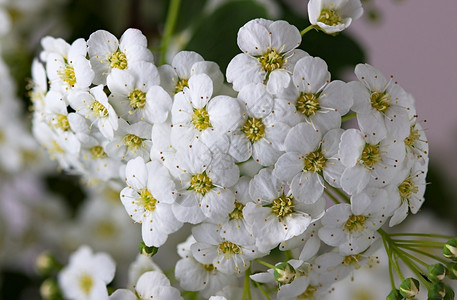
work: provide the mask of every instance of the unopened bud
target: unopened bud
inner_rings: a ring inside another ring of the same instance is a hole
[[[40,294],[42,298],[42,299],[49,300],[54,300],[63,299],[58,285],[56,281],[51,278],[49,278],[44,281],[43,282],[40,287]]]
[[[453,289],[441,282],[439,282],[434,284],[429,288],[428,295],[428,299],[431,300],[439,299],[440,300],[453,300],[455,295]]]
[[[62,267],[60,264],[51,253],[47,252],[44,252],[38,256],[35,262],[35,265],[37,270],[40,275],[47,276],[53,273],[54,272],[58,272],[61,268]]]
[[[396,289],[392,289],[390,293],[387,295],[386,300],[402,300],[403,298],[400,293],[399,290]]]
[[[281,284],[288,284],[292,282],[295,279],[296,273],[295,269],[288,263],[287,262],[283,262],[276,265],[274,270],[274,274],[275,280]]]
[[[139,252],[143,255],[148,256],[146,257],[151,257],[155,255],[158,251],[159,248],[155,247],[148,247],[144,242],[140,242],[138,246]]]
[[[417,279],[411,278],[407,278],[400,284],[399,289],[399,291],[401,295],[405,298],[414,298],[419,292],[419,283]]]
[[[457,260],[457,238],[453,238],[446,242],[446,243],[443,248],[443,256],[449,259],[456,260]]]
[[[443,280],[448,274],[448,270],[443,264],[437,263],[438,264],[429,265],[427,268],[428,274],[428,278],[433,282],[438,282]]]
[[[457,279],[457,263],[452,263],[448,265],[449,274],[449,278],[455,280]]]

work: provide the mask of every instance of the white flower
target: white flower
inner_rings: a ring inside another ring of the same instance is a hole
[[[246,110],[242,115],[240,126],[232,131],[229,153],[238,162],[245,161],[251,157],[258,163],[264,166],[270,166],[274,164],[282,152],[284,140],[290,127],[274,113],[274,108],[272,96],[266,90],[264,85],[260,84],[247,84],[240,92],[238,96]]]
[[[410,169],[405,168],[393,179],[391,184],[386,188],[392,192],[391,194],[390,201],[392,202],[392,206],[396,208],[390,221],[388,226],[395,226],[402,222],[407,216],[410,210],[414,215],[418,212],[424,201],[424,196],[426,185],[427,166],[422,165],[421,161],[416,161]]]
[[[282,180],[289,182],[292,192],[298,201],[309,203],[313,203],[319,199],[324,191],[325,184],[323,176],[327,182],[333,186],[339,187],[340,177],[345,168],[337,157],[340,138],[343,131],[342,129],[334,129],[327,132],[323,138],[322,134],[307,123],[299,123],[289,131],[285,140],[285,152],[277,161],[273,172],[275,176]]]
[[[157,299],[164,300],[182,300],[179,290],[171,286],[169,281],[165,275],[161,272],[155,271],[151,271],[145,273],[139,278],[135,288],[138,299],[143,300]]]
[[[337,80],[330,82],[330,76],[326,62],[320,58],[316,57],[307,56],[302,58],[296,63],[292,76],[293,82],[285,89],[280,92],[275,100],[277,106],[282,107],[286,115],[282,117],[287,121],[289,125],[293,126],[300,122],[305,121],[324,133],[332,128],[341,128],[341,116],[347,114],[353,103],[352,92],[349,86],[344,82]],[[274,109],[278,114],[278,108]]]
[[[279,249],[282,251],[296,249],[302,245],[303,246],[299,255],[299,260],[304,261],[309,261],[312,257],[316,255],[320,249],[321,241],[318,235],[318,230],[322,227],[320,221],[316,221],[308,226],[308,227],[302,234],[295,236],[290,239],[283,242],[279,245]]]
[[[254,201],[246,204],[243,210],[243,215],[249,225],[256,240],[256,245],[261,251],[266,252],[277,246],[280,243],[290,239],[303,233],[312,222],[322,217],[325,207],[325,201],[322,197],[313,204],[306,204],[296,199],[284,182],[279,180],[273,175],[271,168],[265,168],[260,171],[251,181],[249,185],[249,194]]]
[[[103,90],[104,86],[100,85],[90,89],[90,92],[82,91],[78,91],[71,93],[68,97],[71,106],[75,111],[91,121],[93,125],[95,123],[97,127],[104,137],[109,140],[113,139],[114,132],[118,127],[118,117],[112,106],[108,102],[108,98]]]
[[[178,252],[182,259],[177,262],[175,268],[175,276],[179,281],[180,285],[184,290],[191,291],[199,291],[202,296],[206,298],[213,295],[227,285],[236,285],[236,277],[221,272],[212,264],[203,264],[199,262],[192,256],[191,245],[196,242],[192,235],[184,243],[178,244]]]
[[[428,155],[429,147],[427,138],[423,129],[421,125],[417,122],[416,117],[418,116],[414,116],[410,122],[410,131],[408,136],[404,140],[406,148],[406,159],[414,164],[416,161],[420,161],[422,164],[427,165],[428,163]]]
[[[70,299],[81,300],[85,299],[98,300],[108,299],[108,292],[106,286],[113,279],[115,271],[115,262],[105,253],[101,253],[93,254],[91,249],[87,246],[83,246],[71,255],[68,266],[67,264],[58,275],[58,282],[65,298]]]
[[[244,86],[250,83],[260,83],[267,84],[268,91],[274,93],[280,89],[288,86],[290,81],[290,73],[292,72],[295,62],[302,57],[307,55],[307,53],[297,48],[301,42],[301,35],[297,28],[284,21],[273,21],[262,19],[254,19],[245,24],[238,32],[237,42],[239,47],[243,53],[236,55],[228,65],[226,74],[228,82],[233,83],[233,87],[236,91],[240,91]]]
[[[368,188],[363,192],[351,197],[351,204],[344,203],[331,206],[326,212],[324,216],[321,220],[322,228],[320,228],[318,233],[321,240],[331,246],[339,246],[339,253],[348,254],[358,254],[365,250],[379,238],[379,234],[376,232],[385,222],[391,210],[388,203],[389,195],[384,189]]]
[[[251,260],[261,255],[255,246],[250,246],[248,247],[237,244],[228,239],[223,239],[220,234],[220,230],[217,225],[207,223],[203,223],[193,228],[192,232],[194,237],[197,242],[191,246],[192,253],[196,260],[203,264],[211,264],[220,271],[229,274],[240,274],[248,269]]]
[[[142,121],[146,121],[150,123],[163,123],[167,118],[172,104],[172,100],[168,94],[159,84],[160,80],[157,69],[152,63],[146,62],[132,62],[127,70],[113,69],[107,79],[107,84],[111,93],[108,99],[115,109],[118,115],[131,123]]]
[[[349,129],[342,133],[339,151],[339,156],[343,164],[346,168],[342,174],[340,183],[343,190],[350,194],[360,193],[368,184],[380,187],[388,184],[399,170],[403,167],[403,162],[405,155],[405,147],[402,142],[389,137],[381,138],[378,135],[366,134],[356,129]]]
[[[44,107],[45,103],[45,97],[48,90],[46,71],[42,63],[41,63],[35,58],[32,64],[32,90],[30,94],[30,98],[33,104],[34,111],[42,111]]]
[[[90,62],[86,59],[87,49],[86,41],[82,38],[75,41],[71,46],[65,47],[67,51],[61,52],[61,53],[49,51],[46,60],[46,67],[47,75],[50,81],[51,89],[64,92],[74,89],[82,89],[86,90],[90,85],[94,77],[94,73],[91,67]],[[43,46],[45,46],[46,38],[43,42]],[[49,36],[48,39],[52,39]]]
[[[352,110],[356,112],[359,126],[362,131],[370,135],[376,135],[380,138],[389,135],[395,138],[403,139],[409,136],[410,130],[410,115],[415,115],[414,103],[414,99],[407,93],[395,82],[391,80],[387,81],[380,71],[367,64],[358,64],[355,69],[355,73],[360,82],[353,81],[349,83],[353,91],[354,102]]]
[[[158,68],[160,77],[161,86],[172,96],[183,91],[185,87],[189,87],[189,80],[193,75],[202,74],[208,75],[211,79],[214,85],[214,90],[217,94],[222,87],[224,81],[224,77],[219,67],[215,62],[205,61],[202,56],[195,52],[191,51],[181,51],[174,56],[171,65],[163,65]]]
[[[352,21],[358,19],[363,13],[363,9],[360,0],[341,0],[337,1],[333,0],[310,0],[308,4],[308,12],[310,23],[313,25],[319,26],[323,31],[329,34],[340,32],[349,27]]]
[[[137,157],[142,157],[145,161],[149,160],[150,151],[152,146],[151,136],[152,126],[148,123],[141,121],[130,125],[122,119],[118,119],[118,129],[114,134],[113,140],[106,145],[106,151],[109,156],[126,161],[133,159]]]
[[[159,161],[152,161],[145,164],[144,160],[140,157],[129,161],[126,168],[126,182],[128,186],[121,191],[121,200],[131,218],[135,221],[142,224],[142,236],[143,240],[147,246],[159,247],[165,243],[169,234],[177,231],[183,225],[174,216],[171,210],[171,203],[173,203],[176,197],[175,186],[166,168],[161,165]]]
[[[140,30],[130,28],[125,31],[119,40],[112,34],[104,30],[99,30],[91,34],[87,42],[88,49],[87,49],[90,59],[91,64],[95,72],[94,84],[106,84],[106,78],[113,69],[129,69],[134,62],[153,62],[153,58],[152,54],[147,47],[147,42],[146,37],[142,34]]]

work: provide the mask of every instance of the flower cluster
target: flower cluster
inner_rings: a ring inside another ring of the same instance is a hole
[[[254,19],[239,29],[237,42],[241,51],[228,65],[226,79],[216,63],[206,61],[196,52],[182,51],[176,55],[170,65],[156,66],[145,37],[138,29],[128,29],[119,40],[107,31],[100,30],[92,34],[87,41],[79,39],[70,44],[48,36],[42,40],[43,51],[33,65],[34,86],[33,92],[35,136],[64,170],[85,176],[85,180],[99,182],[126,182],[119,196],[129,216],[142,227],[142,238],[147,247],[160,247],[185,223],[193,224],[192,236],[177,248],[181,258],[176,265],[175,275],[184,290],[197,291],[207,299],[229,284],[235,285],[240,274],[250,274],[253,260],[271,267],[270,272],[251,275],[253,280],[261,283],[276,282],[279,286],[278,299],[317,296],[331,289],[331,284],[364,265],[373,264],[377,259],[371,254],[378,248],[379,230],[386,222],[393,226],[403,221],[409,212],[416,214],[423,202],[428,160],[427,140],[415,114],[414,99],[394,81],[386,78],[375,68],[367,64],[360,64],[354,69],[358,80],[349,83],[332,79],[325,61],[298,48],[302,40],[299,29],[284,21]],[[320,10],[314,25],[329,33],[340,31],[361,14],[360,5],[318,7],[310,0],[310,19]],[[276,248],[297,255],[298,259],[271,265],[259,260]],[[136,292],[141,299],[143,282],[140,278]],[[355,119],[358,125],[348,129],[348,119]],[[161,282],[155,274],[148,274]]]

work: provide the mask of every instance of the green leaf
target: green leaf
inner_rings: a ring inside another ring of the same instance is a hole
[[[222,5],[211,14],[202,18],[195,28],[192,37],[186,47],[186,50],[196,51],[203,56],[205,60],[214,61],[219,65],[224,73],[228,64],[233,57],[241,52],[237,44],[237,35],[239,28],[249,21],[255,18],[266,18],[266,9],[261,5],[252,1],[241,0],[239,1],[232,1]]]

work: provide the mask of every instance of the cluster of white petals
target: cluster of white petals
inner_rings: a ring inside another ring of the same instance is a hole
[[[229,64],[226,72],[227,85],[217,63],[205,61],[198,53],[184,51],[177,54],[170,65],[156,66],[146,44],[146,39],[138,30],[128,29],[119,40],[108,32],[100,30],[92,34],[87,41],[80,39],[71,44],[49,37],[42,39],[43,51],[33,65],[34,134],[41,144],[65,171],[83,175],[86,181],[123,183],[120,199],[133,222],[141,223],[143,240],[148,247],[161,247],[185,222],[194,225],[191,237],[177,248],[181,258],[176,265],[175,275],[184,291],[198,291],[204,298],[225,299],[224,286],[236,286],[241,272],[250,271],[253,260],[269,255],[276,248],[297,253],[298,260],[281,263],[273,270],[253,275],[251,279],[264,283],[279,283],[278,299],[317,297],[327,292],[333,283],[374,260],[370,255],[378,248],[378,229],[387,223],[391,226],[401,223],[409,213],[417,213],[423,202],[428,159],[428,145],[421,126],[417,123],[413,98],[395,82],[387,79],[371,65],[359,64],[355,69],[356,81],[348,83],[332,79],[324,60],[311,56],[297,48],[302,42],[299,30],[286,22],[254,19],[239,30],[237,43],[241,51]],[[310,19],[329,33],[341,31],[363,12],[356,1],[310,1]],[[144,299],[158,295],[159,299],[180,299],[163,274],[151,272],[141,276],[134,291],[117,291],[109,299]],[[61,277],[62,288],[76,294],[90,291],[65,288],[71,283],[66,271]],[[354,128],[342,127],[343,121],[352,117],[358,121]],[[87,269],[96,289],[97,278]]]

